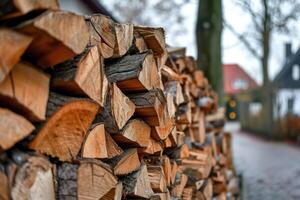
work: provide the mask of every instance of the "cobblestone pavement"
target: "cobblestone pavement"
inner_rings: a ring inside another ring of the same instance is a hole
[[[237,171],[243,175],[243,194],[244,200],[300,200],[300,147],[281,142],[268,141],[239,131],[239,125],[236,123],[228,123],[225,128],[227,130],[233,132],[233,148],[234,160]]]

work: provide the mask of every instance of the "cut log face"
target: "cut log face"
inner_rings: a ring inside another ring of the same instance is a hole
[[[161,161],[162,161],[163,172],[164,172],[165,177],[167,186],[170,186],[171,185],[172,169],[170,160],[168,156],[163,156]]]
[[[10,108],[16,112],[21,114],[30,120],[34,122],[44,120],[45,118],[47,103],[49,91],[49,76],[27,63],[18,63],[0,86],[0,94],[1,104],[9,108]]]
[[[189,156],[189,149],[187,145],[185,144],[183,144],[183,145],[175,149],[173,149],[167,152],[167,153],[171,158],[175,159],[179,159],[188,158]]]
[[[34,126],[31,123],[21,116],[16,114],[9,110],[8,109],[0,108],[0,139],[1,137],[0,144],[0,150],[6,150],[10,148],[15,144],[26,137],[27,136],[34,130]]]
[[[156,139],[159,140],[165,140],[167,138],[174,128],[174,123],[170,118],[166,123],[165,125],[160,126],[156,126],[152,128],[151,136]]]
[[[44,125],[38,133],[34,140],[31,143],[29,147],[37,151],[54,157],[58,157],[62,161],[70,161],[77,156],[86,133],[89,127],[94,119],[97,112],[99,108],[98,104],[86,99],[71,98],[53,93],[50,93],[50,97],[48,101],[47,114],[50,118]]]
[[[122,198],[123,187],[122,182],[119,182],[116,186],[116,187],[112,189],[101,198],[100,200],[121,200]]]
[[[41,0],[37,1],[33,0],[9,0],[9,3],[3,3],[5,4],[0,6],[1,11],[3,10],[6,10],[3,12],[1,12],[0,16],[0,18],[7,18],[14,17],[27,14],[28,13],[32,11],[43,10],[50,9],[54,9],[52,10],[58,9],[59,5],[57,0]]]
[[[174,187],[171,192],[172,196],[179,197],[181,197],[183,192],[183,190],[186,184],[187,184],[188,178],[185,174],[181,174],[180,177],[179,184]]]
[[[142,53],[148,51],[148,48],[146,43],[143,37],[142,36],[142,35],[135,31],[134,34],[134,39],[135,37],[134,44],[136,48],[137,48],[140,53]]]
[[[89,97],[98,103],[102,107],[104,107],[105,99],[107,93],[108,87],[108,81],[104,73],[103,64],[103,59],[99,53],[97,45],[87,50],[76,58],[56,66],[52,75],[51,87],[72,94],[81,95],[85,95]]]
[[[121,179],[124,187],[124,192],[129,196],[145,198],[149,198],[153,195],[153,191],[152,189],[149,181],[147,168],[145,164],[143,164],[139,170]]]
[[[139,153],[141,154],[152,155],[156,153],[162,152],[163,150],[162,144],[159,142],[151,138],[150,137],[150,142],[148,146],[145,148],[139,149]]]
[[[87,158],[100,158],[98,159],[105,158],[112,158],[119,155],[123,153],[122,149],[119,147],[111,137],[110,134],[106,133],[105,129],[104,128],[104,124],[101,124],[97,125],[88,133],[86,138],[83,144],[82,151],[82,157]]]
[[[163,28],[154,28],[139,26],[134,26],[134,31],[135,31],[142,35],[148,47],[153,51],[155,55],[160,55],[164,54],[166,45],[165,43],[164,32]]]
[[[126,55],[121,58],[109,61],[105,63],[105,71],[110,82],[116,82],[118,86],[122,91],[129,92],[138,92],[145,91],[157,88],[161,87],[160,86],[158,71],[155,61],[152,54],[148,53],[141,53],[143,54]]]
[[[131,119],[133,120],[129,120],[120,133],[111,135],[113,136],[113,137],[118,143],[123,144],[134,147],[147,147],[149,144],[150,140],[150,136],[151,130],[150,126],[143,121],[139,119]]]
[[[77,185],[78,187],[77,192],[78,190],[78,199],[85,200],[98,200],[101,198],[112,189],[115,188],[118,183],[117,178],[113,175],[111,171],[101,164],[100,161],[92,160],[94,161],[85,161],[81,163],[78,169]]]
[[[129,150],[125,150],[123,154],[112,159],[108,161],[108,162],[113,169],[115,175],[120,176],[127,175],[139,169],[141,164],[137,153],[137,149],[127,149]]]
[[[3,200],[9,200],[9,183],[8,178],[4,172],[0,171],[0,199]]]
[[[84,49],[88,43],[89,36],[88,29],[83,16],[80,16],[72,13],[60,11],[47,11],[41,15],[31,21],[20,24],[17,28],[17,30],[25,34],[32,35],[34,39],[27,50],[26,53],[29,59],[36,62],[39,65],[45,68],[52,66],[67,60],[81,53]]]
[[[128,95],[131,101],[132,100],[136,106],[136,108],[135,113],[139,116],[143,118],[146,122],[152,126],[156,126],[165,125],[166,121],[169,116],[167,109],[166,100],[164,95],[160,89],[156,89],[145,93],[131,94]]]
[[[14,182],[11,192],[12,199],[38,199],[53,200],[55,199],[54,182],[52,170],[52,166],[50,162],[44,158],[38,157],[30,157],[26,163],[17,171]]]
[[[5,80],[6,77],[15,65],[16,64],[18,63],[20,58],[27,48],[31,42],[32,41],[32,37],[28,36],[22,34],[8,29],[2,28],[0,30],[0,42],[1,46],[0,51],[0,83]]]
[[[89,44],[91,46],[97,45],[100,49],[100,51],[101,55],[105,58],[109,58],[113,56],[114,50],[114,49],[116,42],[115,23],[108,17],[100,14],[96,14],[91,16],[86,20],[88,21],[90,37]]]
[[[118,57],[122,57],[129,49],[132,45],[133,41],[133,25],[131,24],[120,24],[116,23],[115,25],[116,43],[114,48],[114,52],[113,56],[114,58]]]
[[[131,100],[125,95],[120,90],[115,83],[110,87],[110,89],[109,94],[108,94],[103,112],[99,113],[96,118],[95,122],[104,122],[106,130],[110,133],[118,133],[132,116],[134,114],[135,106]]]
[[[151,185],[152,190],[155,192],[166,192],[167,190],[167,185],[164,173],[163,174],[163,170],[161,166],[154,166],[151,165],[147,166],[149,180]]]

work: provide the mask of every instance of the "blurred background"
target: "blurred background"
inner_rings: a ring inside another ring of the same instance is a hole
[[[163,27],[166,32],[167,44],[172,47],[179,47],[186,46],[187,54],[194,56],[197,60],[199,68],[205,73],[213,87],[219,94],[220,104],[226,106],[226,115],[228,122],[226,126],[227,130],[233,133],[233,142],[235,162],[237,167],[243,178],[243,199],[300,199],[300,57],[300,0],[141,0],[60,0],[61,8],[83,14],[101,13],[107,15],[119,22]]]

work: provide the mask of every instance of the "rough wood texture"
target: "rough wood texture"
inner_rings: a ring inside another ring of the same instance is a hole
[[[100,161],[94,160],[92,161],[82,161],[78,169],[78,175],[77,182],[78,190],[77,188],[78,194],[78,199],[85,200],[98,200],[101,198],[112,189],[115,188],[118,183],[117,179],[108,168],[105,167]]]
[[[18,63],[20,58],[27,48],[31,42],[32,41],[32,37],[24,35],[20,33],[5,28],[1,28],[0,31],[0,42],[1,46],[0,51],[0,84],[5,79],[14,66],[14,65]]]
[[[173,188],[171,192],[172,196],[179,197],[181,197],[183,192],[183,190],[188,180],[188,177],[184,174],[180,174],[179,177],[176,177],[180,180],[178,182],[180,183],[178,184]]]
[[[151,128],[143,121],[139,119],[131,119],[133,120],[129,120],[120,133],[114,134],[111,136],[120,144],[122,144],[127,146],[136,147],[146,147],[149,145]]]
[[[167,120],[165,125],[157,126],[153,127],[151,132],[151,136],[156,139],[159,140],[165,140],[169,135],[172,131],[175,125],[174,124],[173,119],[172,121],[169,117],[168,119],[170,120]]]
[[[183,94],[182,88],[179,82],[175,81],[169,81],[164,84],[165,93],[169,94],[170,93],[173,97],[173,99],[176,105],[178,106],[183,103],[185,102],[185,100]]]
[[[189,147],[185,144],[184,144],[179,147],[175,149],[170,150],[167,152],[166,152],[169,156],[171,158],[175,159],[179,159],[188,158],[189,156]]]
[[[131,117],[133,115],[135,108],[135,106],[131,100],[126,96],[120,90],[115,83],[110,87],[110,88],[106,101],[105,106],[103,112],[99,113],[96,118],[95,122],[104,122],[106,130],[110,133],[118,133],[124,126]]]
[[[102,108],[104,105],[108,87],[108,82],[106,77],[104,73],[103,60],[98,50],[97,45],[88,49],[83,53],[71,60],[65,62],[55,67],[52,74],[51,87],[55,89],[75,95],[84,95],[89,97],[98,103]]]
[[[38,121],[45,120],[46,109],[49,91],[49,76],[40,70],[35,68],[28,63],[18,63],[0,86],[0,97],[1,101],[0,105],[7,107],[29,119],[29,120],[34,122]]]
[[[115,44],[116,44],[115,24],[109,17],[99,14],[95,14],[87,18],[87,22],[89,27],[89,31],[90,35],[89,44],[91,46],[97,45],[99,47],[101,55],[105,58],[109,58],[113,56]]]
[[[98,124],[88,133],[84,142],[83,141],[82,150],[82,154],[81,152],[82,157],[87,158],[112,158],[119,155],[123,153],[122,149],[119,147],[111,137],[110,134],[106,133],[105,129],[104,128],[104,124]]]
[[[68,199],[69,200],[76,200],[77,198],[77,175],[78,165],[64,162],[65,163],[62,163],[57,165],[56,176],[57,185],[56,190],[56,197],[60,200]]]
[[[115,175],[120,176],[127,175],[139,169],[141,164],[137,153],[137,149],[126,149],[123,154],[112,159],[107,162],[112,166],[112,168]]]
[[[0,151],[9,149],[10,148],[15,144],[26,137],[27,136],[34,130],[34,126],[31,123],[21,116],[16,114],[9,110],[8,109],[0,108],[0,139],[1,137],[0,144]]]
[[[53,200],[55,199],[54,182],[53,176],[52,167],[51,163],[46,159],[41,157],[30,157],[25,164],[23,164],[17,172],[14,180],[14,184],[11,190],[12,199],[38,199]]]
[[[40,1],[32,0],[5,0],[5,3],[1,4],[0,7],[1,12],[0,13],[0,18],[7,18],[14,17],[27,14],[28,13],[32,11],[44,10],[49,9],[58,9],[59,5],[57,0],[38,0]]]
[[[147,167],[149,180],[151,185],[152,190],[155,192],[166,192],[167,190],[167,185],[165,177],[163,170],[164,169],[160,166],[158,166],[148,165]]]
[[[136,105],[136,109],[135,111],[136,115],[137,115],[143,118],[146,122],[152,126],[156,126],[165,125],[167,118],[169,117],[168,114],[165,96],[164,95],[160,89],[155,89],[148,92],[135,94],[130,94],[128,95],[131,101]]]
[[[139,154],[153,155],[154,154],[159,153],[163,151],[163,147],[162,143],[159,142],[151,138],[150,137],[150,142],[148,146],[145,148],[143,148],[139,149]]]
[[[122,91],[129,92],[138,92],[145,91],[157,88],[161,87],[160,86],[158,71],[155,61],[152,54],[148,53],[141,53],[143,54],[126,55],[121,58],[108,61],[105,64],[105,70],[107,77],[110,82],[115,82]]]
[[[72,13],[60,11],[48,11],[37,17],[32,20],[19,25],[16,30],[28,35],[32,35],[34,39],[31,43],[26,52],[27,57],[39,65],[45,68],[52,66],[67,60],[81,53],[84,49],[88,43],[89,36],[88,29],[83,16],[80,16]]]
[[[117,187],[113,188],[100,199],[101,200],[121,200],[122,198],[123,186],[122,182],[120,182],[115,186]]]
[[[166,45],[165,43],[164,32],[163,28],[154,28],[139,26],[135,26],[134,28],[134,32],[135,31],[142,35],[147,45],[154,53],[154,54],[159,55],[164,54]]]
[[[150,181],[149,183],[147,168],[145,164],[142,164],[142,165],[138,171],[131,174],[130,175],[123,178],[121,180],[123,184],[125,194],[126,194],[129,196],[140,198],[149,198],[153,195],[153,191],[151,188]]]
[[[31,143],[29,147],[37,151],[54,157],[58,157],[62,161],[70,161],[77,156],[86,133],[88,128],[91,124],[94,119],[99,107],[96,103],[86,99],[72,98],[65,96],[59,95],[51,92],[48,102],[47,111],[48,120],[39,131],[37,135]]]
[[[116,23],[115,25],[116,43],[114,48],[114,52],[113,56],[114,58],[118,57],[122,57],[129,49],[132,45],[133,41],[133,25],[131,24],[120,24]]]
[[[8,178],[4,172],[0,171],[0,199],[3,200],[9,200],[9,183]]]

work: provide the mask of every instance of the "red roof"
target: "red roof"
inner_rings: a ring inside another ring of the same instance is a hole
[[[224,64],[223,66],[224,86],[224,93],[227,94],[236,94],[249,89],[252,88],[258,87],[257,83],[237,64]]]

